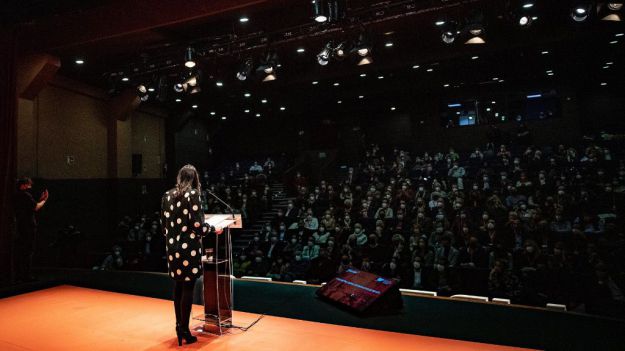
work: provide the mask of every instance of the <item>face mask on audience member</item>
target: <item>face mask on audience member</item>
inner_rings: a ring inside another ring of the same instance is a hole
[[[443,272],[445,268],[444,265],[439,265],[441,264],[437,265],[437,269],[439,272]]]
[[[391,270],[395,270],[397,268],[397,264],[395,262],[391,262],[389,266]]]
[[[257,242],[261,239],[257,236],[255,236],[254,239],[255,242]]]
[[[489,223],[487,226],[487,228],[492,230],[493,228],[494,230],[495,226],[493,223]]]
[[[261,263],[262,261],[262,257],[259,256],[255,258],[255,262],[257,263]]]
[[[437,214],[436,216],[436,220],[438,221],[442,221],[444,219],[444,215],[440,214]]]
[[[300,255],[296,255],[295,257],[295,261],[301,261],[302,257]]]
[[[436,233],[439,234],[443,233],[443,228],[441,227],[437,227],[436,229]]]
[[[487,214],[483,214],[482,217],[483,220],[488,220],[489,219],[489,215]]]
[[[527,252],[531,254],[533,253],[535,249],[534,248],[533,246],[527,246],[526,249]]]
[[[480,188],[476,185],[474,185],[473,188],[473,190],[477,190]]]
[[[413,265],[414,269],[416,270],[420,270],[421,266],[420,262],[416,261],[418,262],[414,262]]]

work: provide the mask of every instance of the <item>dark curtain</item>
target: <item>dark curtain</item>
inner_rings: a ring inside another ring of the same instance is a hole
[[[16,149],[17,127],[17,103],[16,80],[16,33],[14,29],[0,29],[0,210],[0,284],[5,285],[11,281],[11,258],[14,221],[12,202],[15,186],[17,153]]]

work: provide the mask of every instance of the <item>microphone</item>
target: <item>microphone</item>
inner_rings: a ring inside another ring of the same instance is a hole
[[[206,190],[208,194],[209,194],[216,199],[221,203],[228,208],[232,215],[233,219],[235,219],[235,212],[233,208],[227,203],[218,196],[209,190]]]

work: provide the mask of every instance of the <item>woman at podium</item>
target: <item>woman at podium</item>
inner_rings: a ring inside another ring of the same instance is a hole
[[[176,321],[176,332],[179,346],[182,345],[182,338],[188,344],[196,342],[197,338],[190,333],[189,324],[192,305],[194,287],[196,280],[202,273],[202,263],[201,238],[210,230],[205,222],[201,204],[201,185],[197,171],[193,165],[185,165],[179,170],[175,187],[164,193],[161,202],[161,225],[163,233],[166,238],[166,245],[168,272],[171,278],[175,281],[174,288],[174,302]]]

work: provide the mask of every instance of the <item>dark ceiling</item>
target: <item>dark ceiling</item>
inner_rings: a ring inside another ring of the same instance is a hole
[[[414,1],[345,1],[346,19],[334,23],[318,25],[312,19],[312,8],[309,0],[288,1],[268,0],[252,6],[76,45],[60,46],[50,51],[63,59],[60,74],[107,89],[133,88],[140,84],[153,85],[162,77],[169,85],[166,91],[156,90],[146,103],[160,105],[179,112],[198,104],[197,113],[247,117],[245,110],[265,116],[281,112],[279,106],[285,106],[288,112],[300,114],[335,109],[340,100],[341,110],[352,104],[356,108],[384,108],[388,105],[405,103],[418,94],[454,96],[474,90],[544,89],[548,87],[590,87],[606,83],[606,89],[625,91],[623,61],[625,38],[618,35],[625,31],[623,22],[610,22],[592,18],[580,24],[571,19],[569,1],[528,1],[535,5],[528,12],[537,17],[532,26],[521,29],[512,18],[511,9],[521,5],[521,1],[483,0],[464,1],[442,0]],[[363,28],[371,39],[373,64],[358,67],[351,58],[322,67],[316,63],[316,55],[329,40],[339,41],[355,39]],[[459,39],[449,46],[441,41],[441,28],[434,24],[439,20],[462,20],[475,11],[483,13],[486,45],[464,45]],[[281,65],[275,81],[262,83],[258,80],[238,81],[235,74],[242,61],[249,56],[256,60],[269,49],[276,51]],[[176,96],[171,87],[187,69],[183,65],[184,48],[192,45],[200,56],[195,72],[200,72],[202,92],[194,95]],[[42,10],[51,2],[30,0],[25,8],[15,9],[21,20],[39,21]],[[55,9],[58,16],[68,11],[97,10],[103,1],[79,4],[75,1],[61,1]],[[85,65],[75,65],[75,58],[85,59]],[[128,82],[120,82],[121,75],[131,78]],[[244,16],[250,19],[245,24],[238,20]],[[34,13],[34,18],[28,19],[26,13]],[[182,102],[174,102],[180,96]]]

